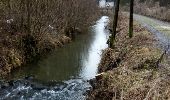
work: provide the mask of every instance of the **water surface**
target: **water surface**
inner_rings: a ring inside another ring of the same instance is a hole
[[[13,85],[8,85],[4,87],[4,83],[2,81],[1,87],[3,87],[0,91],[0,98],[3,99],[28,99],[33,100],[31,99],[40,100],[44,100],[48,99],[53,100],[82,100],[86,98],[83,94],[91,87],[87,81],[89,79],[94,78],[97,73],[97,68],[101,58],[101,54],[103,49],[107,48],[107,44],[106,44],[108,37],[109,34],[107,30],[105,30],[105,26],[107,25],[109,20],[107,16],[103,16],[102,18],[98,20],[94,26],[92,26],[86,34],[82,34],[77,36],[75,40],[71,43],[63,47],[58,49],[51,53],[46,57],[35,63],[27,65],[26,67],[22,67],[18,70],[14,71],[10,76],[10,79],[14,79],[15,80],[9,83]],[[35,76],[35,79],[23,79],[23,77],[27,76],[31,76]]]

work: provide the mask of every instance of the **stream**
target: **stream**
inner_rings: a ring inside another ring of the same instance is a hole
[[[61,48],[59,48],[45,57],[36,62],[22,67],[16,70],[8,76],[8,80],[0,80],[0,100],[11,100],[9,99],[18,100],[73,100],[82,100],[86,99],[85,94],[91,87],[87,80],[94,78],[97,73],[97,69],[99,62],[100,64],[102,50],[108,47],[106,43],[109,36],[109,32],[105,28],[109,22],[109,18],[107,16],[103,16],[98,20],[94,26],[90,27],[87,33],[78,35],[72,43],[68,44]]]

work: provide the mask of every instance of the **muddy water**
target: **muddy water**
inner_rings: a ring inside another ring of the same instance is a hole
[[[16,99],[45,100],[81,100],[85,99],[84,93],[91,87],[87,81],[89,79],[94,78],[97,73],[97,67],[100,61],[101,57],[101,53],[103,49],[107,48],[107,44],[106,44],[108,37],[109,34],[107,30],[105,30],[105,26],[107,25],[109,20],[107,16],[104,16],[96,22],[96,25],[92,26],[87,33],[88,34],[84,34],[77,36],[75,40],[71,43],[63,47],[58,49],[50,54],[46,57],[35,63],[31,64],[28,65],[15,71],[11,74],[9,78],[14,80],[12,81],[7,82],[1,81],[0,84],[1,88],[0,89],[0,99]],[[22,78],[26,76],[35,76],[33,77],[35,78],[31,77]]]

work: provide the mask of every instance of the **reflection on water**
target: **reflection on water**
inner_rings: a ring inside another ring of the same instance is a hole
[[[93,28],[94,32],[94,36],[95,35],[93,40],[88,51],[88,55],[87,59],[84,59],[83,64],[82,72],[80,73],[82,77],[87,78],[87,79],[92,78],[96,75],[97,71],[97,68],[101,58],[101,54],[103,49],[107,48],[107,44],[106,44],[108,37],[108,33],[105,29],[105,25],[106,26],[108,22],[108,18],[106,17],[102,17],[102,19],[98,21],[96,25]]]
[[[105,16],[104,16],[99,20],[97,21],[96,25],[95,25],[90,29],[88,33],[77,36],[75,41],[63,47],[58,49],[50,54],[45,58],[37,62],[37,64],[31,64],[26,66],[28,67],[21,68],[18,72],[18,70],[14,72],[12,76],[16,78],[25,76],[34,75],[37,79],[45,81],[54,80],[59,81],[63,81],[75,78],[79,78],[88,79],[94,77],[97,71],[97,67],[101,57],[100,57],[102,49],[106,48],[107,46],[106,42],[108,37],[108,33],[105,29],[105,25],[106,26],[109,19]]]
[[[10,76],[16,80],[7,82],[0,81],[0,99],[11,100],[47,100],[85,100],[86,98],[84,95],[90,88],[91,87],[87,80],[92,78],[96,75],[97,71],[97,68],[101,58],[101,54],[102,50],[106,48],[107,46],[106,42],[108,37],[108,33],[105,29],[105,25],[106,26],[108,21],[108,17],[104,16],[99,20],[97,22],[91,29],[87,34],[78,35],[75,41],[67,45],[62,48],[60,48],[50,54],[45,58],[42,59],[35,64],[31,64],[21,68],[21,69],[14,72],[14,73]],[[30,77],[23,79],[24,76],[28,76],[31,75],[35,76],[35,79]]]

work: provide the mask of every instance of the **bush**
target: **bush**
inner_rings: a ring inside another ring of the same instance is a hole
[[[35,56],[44,54],[44,52],[48,52],[59,46],[61,46],[65,43],[70,42],[70,38],[66,37],[65,33],[71,34],[67,32],[73,32],[88,28],[93,22],[97,18],[98,12],[97,14],[98,9],[97,5],[96,0],[0,0],[0,76],[10,72],[14,68],[19,66],[27,61],[32,60]]]
[[[0,3],[1,6],[0,11],[2,11],[1,19],[0,20],[6,21],[8,20],[14,23],[17,28],[17,31],[31,33],[44,33],[51,32],[51,30],[55,30],[55,33],[63,33],[65,29],[80,27],[78,28],[84,28],[88,26],[92,23],[94,18],[96,18],[96,12],[98,8],[95,0],[35,0],[2,0]]]
[[[168,6],[160,6],[160,3],[159,2],[155,2],[151,0],[150,1],[140,2],[140,0],[136,0],[134,10],[135,10],[135,14],[136,13],[152,17],[156,18],[161,20],[170,21],[170,10]]]

